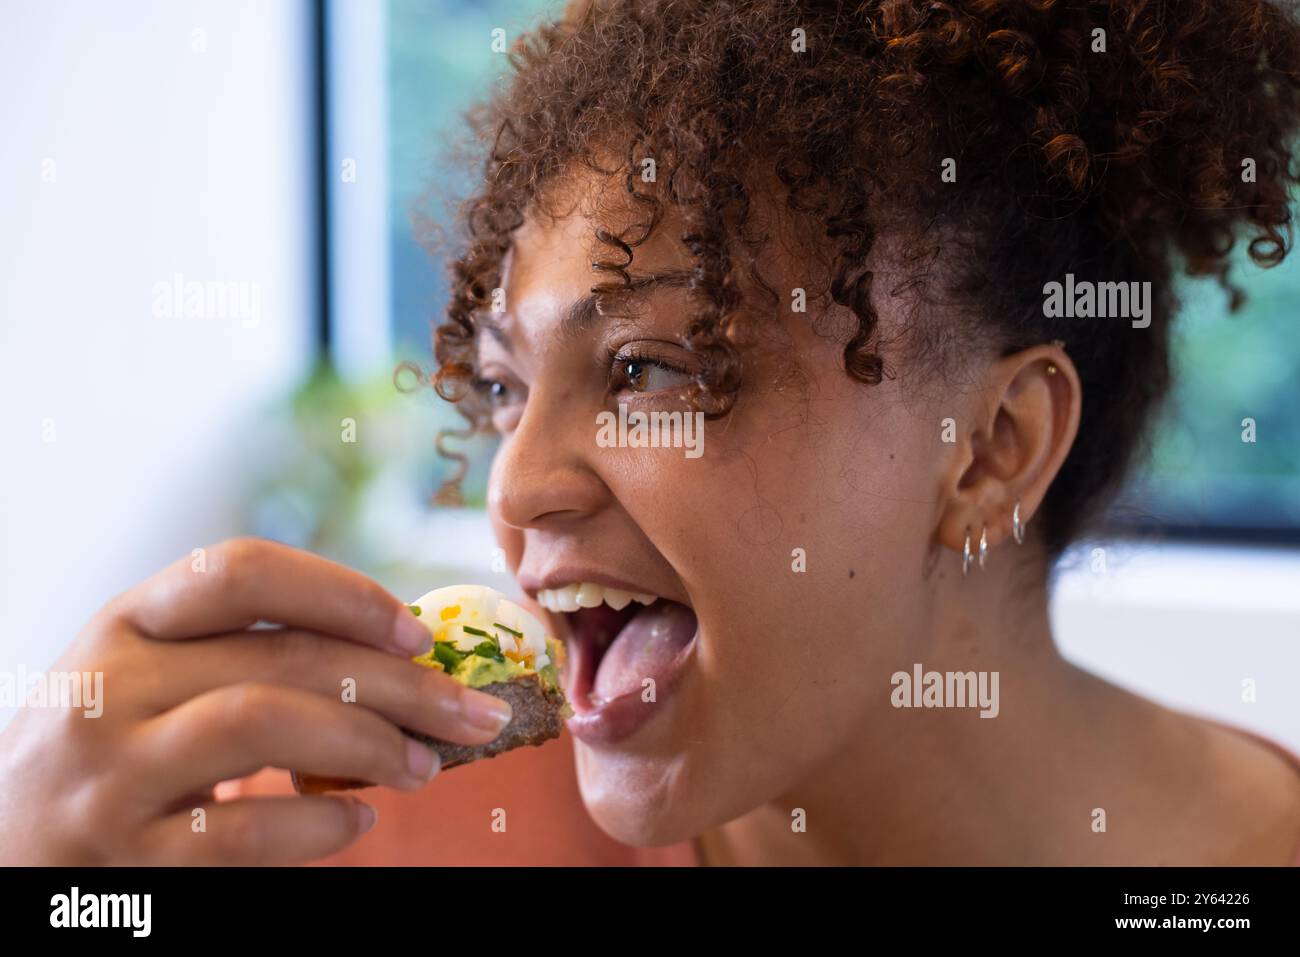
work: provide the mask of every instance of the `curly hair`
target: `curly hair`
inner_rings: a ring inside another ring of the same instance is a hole
[[[1292,10],[1265,0],[873,0],[858,2],[765,0],[585,0],[518,40],[510,55],[512,76],[472,118],[487,155],[482,183],[462,208],[463,250],[454,263],[447,320],[435,330],[435,388],[481,427],[482,416],[472,408],[476,315],[487,308],[515,230],[549,185],[579,166],[626,180],[627,222],[597,229],[596,295],[611,301],[627,290],[635,251],[673,210],[694,266],[688,287],[694,309],[683,342],[701,358],[695,388],[713,416],[726,413],[742,385],[743,351],[737,345],[743,275],[762,239],[746,228],[765,177],[782,186],[787,214],[813,226],[828,252],[830,299],[856,319],[843,351],[844,372],[867,387],[894,373],[884,360],[868,256],[882,235],[887,209],[901,209],[915,228],[902,258],[916,273],[904,286],[927,288],[940,281],[964,308],[925,331],[935,342],[987,341],[1004,355],[1051,339],[1063,342],[1083,381],[1079,436],[1045,500],[1039,525],[1049,554],[1056,555],[1104,506],[1145,444],[1147,426],[1170,383],[1170,325],[1178,306],[1170,286],[1177,272],[1217,277],[1235,310],[1243,297],[1229,277],[1230,254],[1240,240],[1261,266],[1281,262],[1291,243],[1292,140],[1300,115],[1300,33]],[[1068,273],[1098,281],[1151,281],[1151,326],[1135,331],[1126,323],[1087,324],[1043,315],[1043,285]],[[641,157],[654,156],[661,174],[652,188],[639,176]],[[945,160],[956,161],[957,183],[939,175]]]

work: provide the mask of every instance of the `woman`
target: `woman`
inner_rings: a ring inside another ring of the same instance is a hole
[[[513,81],[478,116],[489,154],[481,189],[468,205],[449,318],[436,337],[436,389],[501,438],[488,489],[491,522],[522,590],[570,649],[565,681],[576,713],[562,742],[462,769],[424,791],[434,760],[399,725],[469,744],[490,740],[506,718],[494,701],[406,661],[429,636],[398,600],[358,574],[275,544],[237,540],[182,562],[109,603],[56,667],[104,671],[110,704],[100,722],[28,710],[6,731],[0,842],[6,861],[82,862],[483,862],[1290,864],[1300,848],[1300,766],[1270,744],[1139,698],[1065,663],[1052,644],[1047,572],[1123,478],[1167,383],[1177,273],[1227,275],[1228,253],[1239,239],[1262,265],[1281,260],[1290,235],[1291,140],[1300,114],[1300,35],[1290,14],[1261,0],[1180,3],[896,0],[859,4],[752,2],[580,4],[515,47]],[[269,766],[379,781],[383,824],[367,837],[374,811],[349,797],[264,797],[284,780],[244,782],[240,800],[213,802],[213,785]],[[660,422],[663,442],[643,443],[609,420]],[[355,678],[361,708],[337,700],[345,677]]]

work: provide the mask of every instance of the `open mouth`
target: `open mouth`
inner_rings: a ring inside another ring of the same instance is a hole
[[[537,603],[566,619],[569,659],[565,669],[570,701],[579,714],[599,709],[617,698],[642,695],[651,686],[659,693],[663,680],[671,675],[693,641],[699,625],[695,614],[689,606],[650,594],[637,594],[584,581],[559,588],[539,590]]]

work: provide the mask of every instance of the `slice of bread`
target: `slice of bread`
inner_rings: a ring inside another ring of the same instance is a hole
[[[443,770],[497,755],[525,745],[540,745],[559,736],[567,710],[567,703],[561,690],[546,688],[537,674],[533,673],[502,682],[492,683],[476,689],[509,701],[513,711],[511,720],[497,738],[483,745],[471,746],[447,742],[407,729],[402,729],[407,735],[428,745],[440,755]],[[314,794],[373,786],[368,782],[292,772],[295,790],[303,794]]]

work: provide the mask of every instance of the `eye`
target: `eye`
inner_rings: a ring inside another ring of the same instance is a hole
[[[495,407],[509,400],[510,388],[504,381],[484,376],[477,376],[473,381],[473,386],[476,392],[491,405]]]
[[[473,379],[473,389],[485,405],[492,418],[494,428],[502,432],[508,431],[521,408],[526,396],[526,390],[508,376],[497,377],[493,375],[481,373]]]
[[[690,382],[690,377],[684,370],[661,359],[633,354],[621,354],[614,357],[611,373],[611,389],[616,392],[624,390],[641,393],[650,393],[684,386]]]

